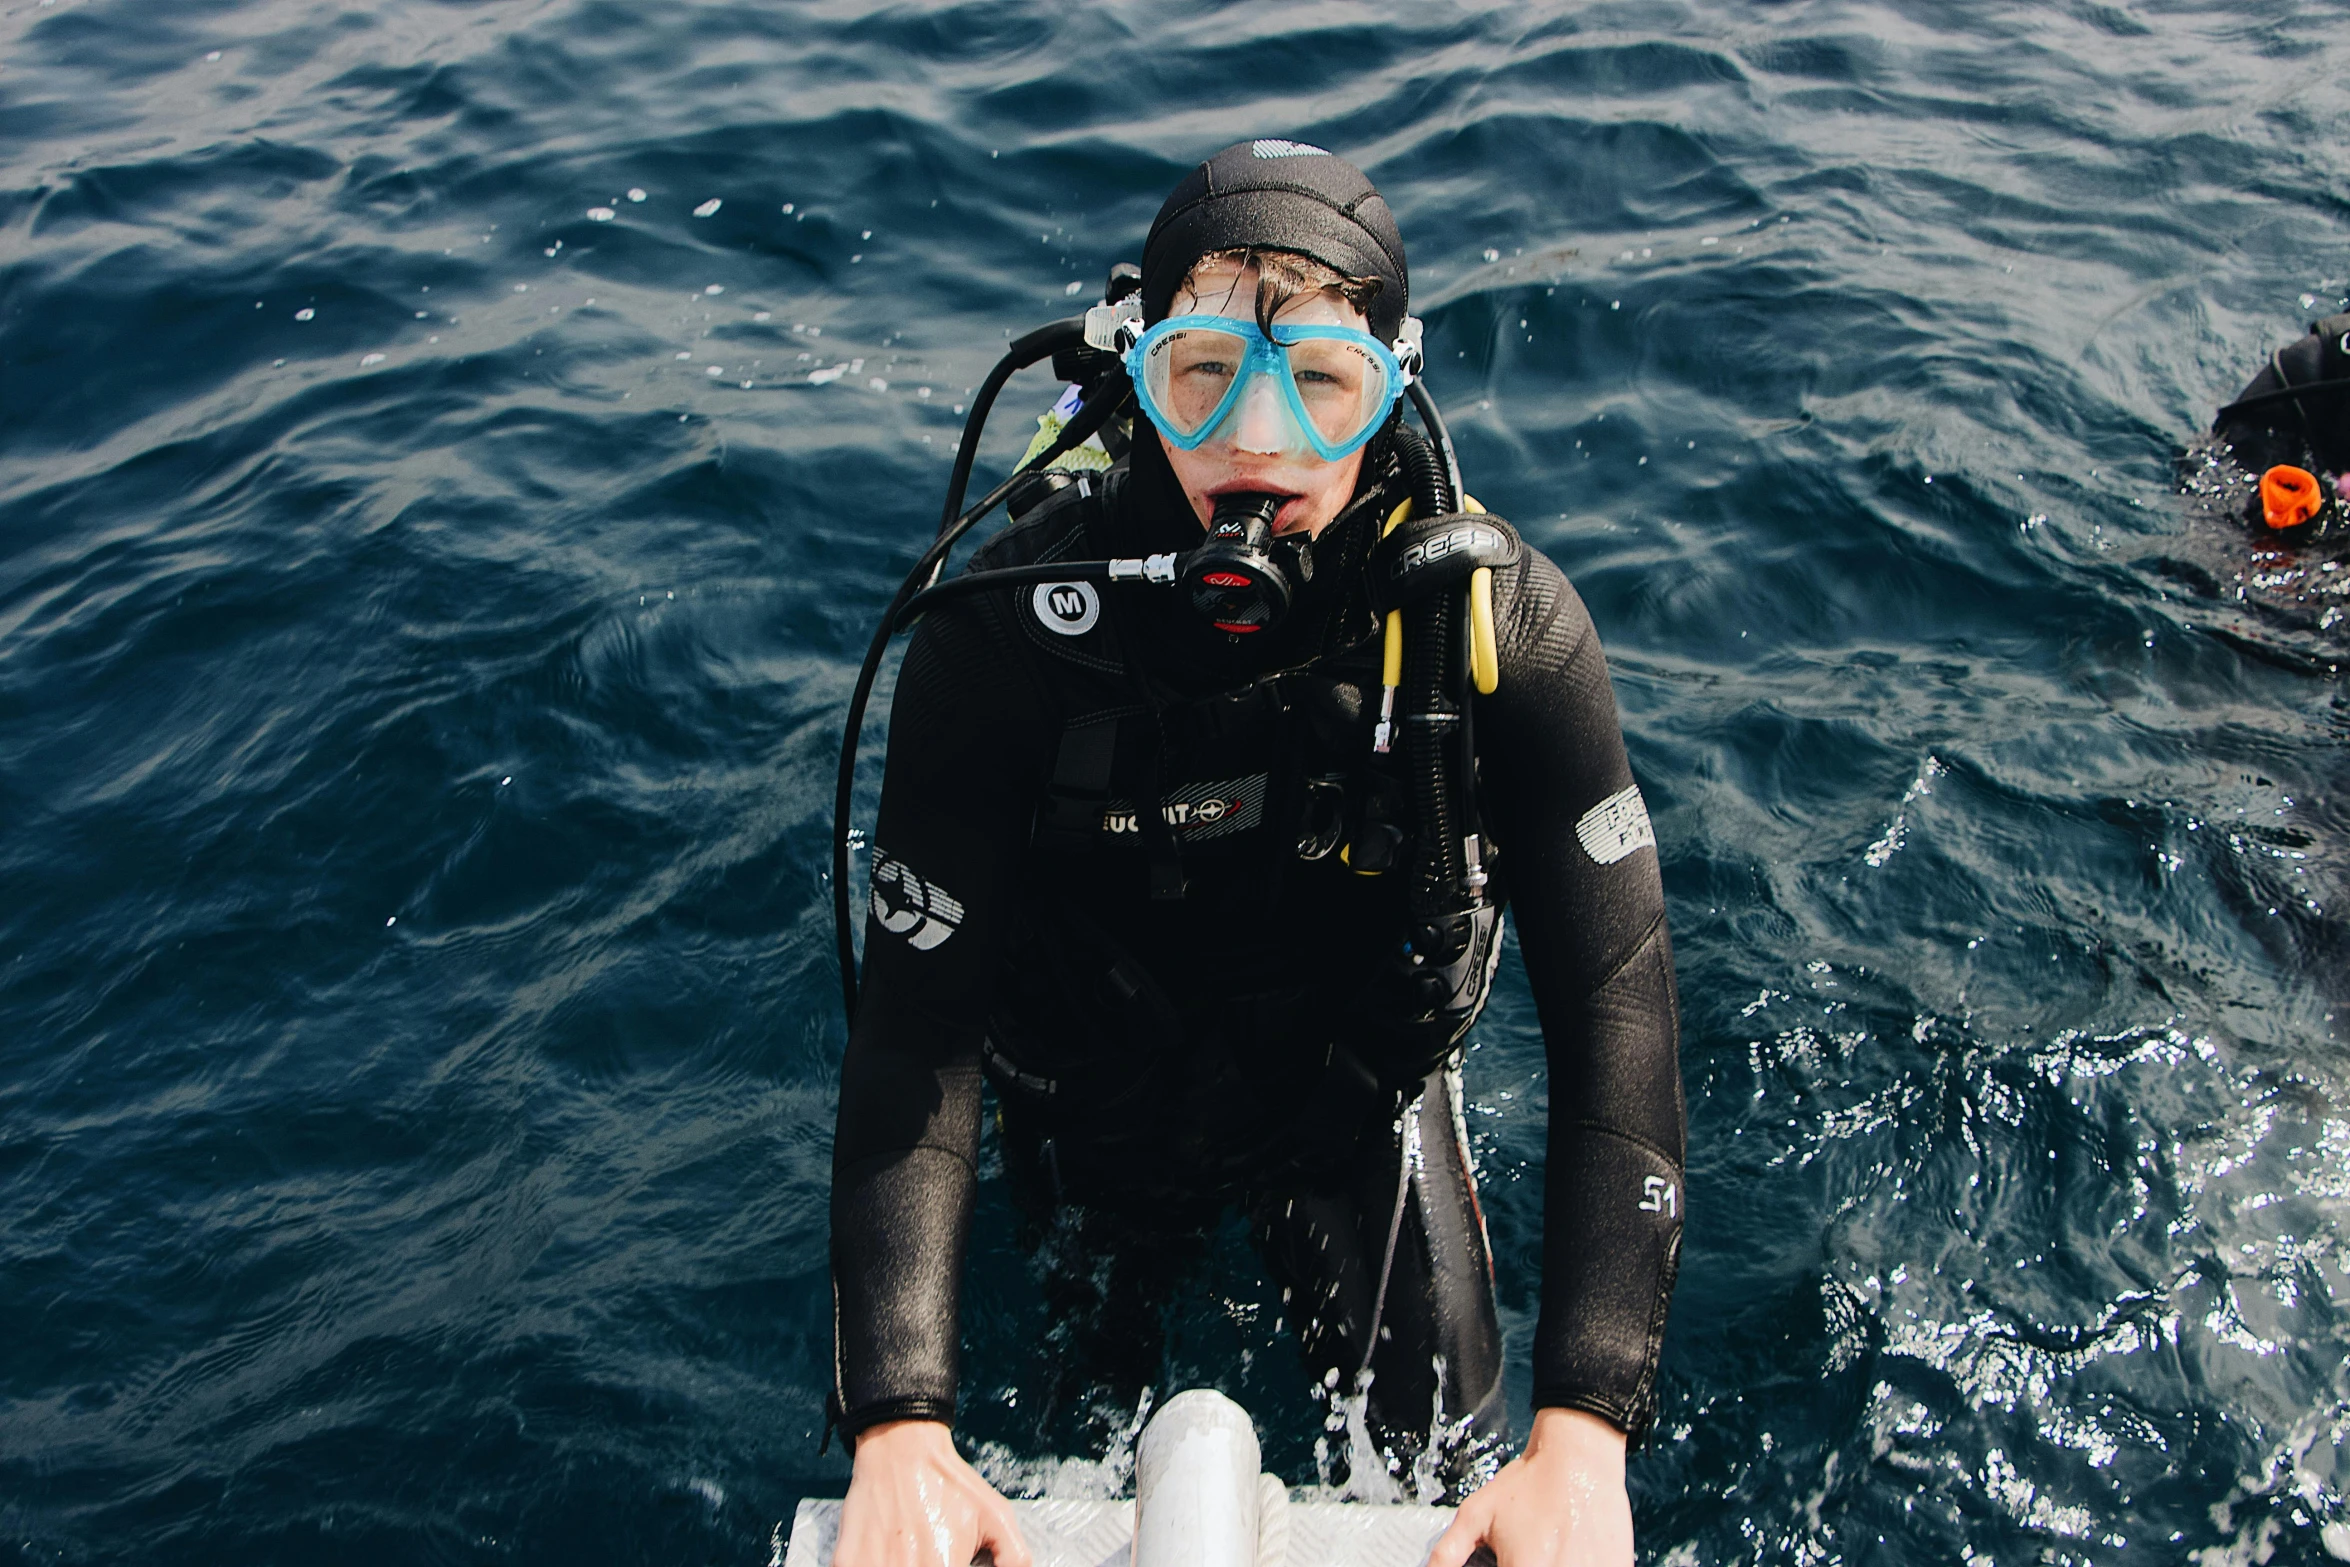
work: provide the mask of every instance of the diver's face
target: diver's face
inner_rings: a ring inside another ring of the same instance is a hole
[[[1276,405],[1277,388],[1261,377],[1244,395],[1242,405],[1215,436],[1189,452],[1160,441],[1173,472],[1204,528],[1218,496],[1234,492],[1267,493],[1287,497],[1275,519],[1276,533],[1316,535],[1333,520],[1353,495],[1363,456],[1361,448],[1332,463],[1307,450],[1295,450],[1287,437],[1286,410]],[[1258,268],[1219,261],[1202,266],[1172,300],[1169,315],[1222,314],[1254,323]],[[1294,297],[1273,318],[1278,325],[1334,325],[1368,331],[1366,315],[1331,292]]]

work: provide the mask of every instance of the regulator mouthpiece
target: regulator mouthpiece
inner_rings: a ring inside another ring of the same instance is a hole
[[[1273,628],[1286,615],[1295,593],[1289,574],[1275,554],[1273,521],[1286,497],[1244,492],[1217,497],[1205,543],[1185,557],[1179,581],[1195,611],[1221,631],[1247,635]]]

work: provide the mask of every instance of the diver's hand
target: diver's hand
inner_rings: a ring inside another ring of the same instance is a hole
[[[996,1567],[1031,1567],[1030,1553],[1020,1537],[1009,1503],[969,1466],[954,1447],[948,1425],[936,1421],[910,1420],[876,1424],[856,1437],[851,1481],[843,1507],[832,1567],[968,1567],[983,1549],[992,1553]]]
[[[1500,1567],[1629,1567],[1633,1560],[1632,1521],[1624,1478],[1625,1434],[1603,1419],[1579,1410],[1547,1408],[1538,1411],[1526,1450],[1460,1505],[1453,1523],[1435,1544],[1426,1567],[1462,1567],[1479,1544],[1489,1547]]]

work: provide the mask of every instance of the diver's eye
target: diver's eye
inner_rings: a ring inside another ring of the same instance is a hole
[[[1149,396],[1159,404],[1159,413],[1178,433],[1187,435],[1198,431],[1223,403],[1246,366],[1248,344],[1234,333],[1193,329],[1172,334],[1153,349],[1146,366],[1145,385]]]

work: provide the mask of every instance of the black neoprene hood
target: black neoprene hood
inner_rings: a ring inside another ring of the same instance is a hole
[[[1408,276],[1403,243],[1391,210],[1366,176],[1351,163],[1322,149],[1293,141],[1262,139],[1234,144],[1197,166],[1170,194],[1152,225],[1144,250],[1142,300],[1147,321],[1164,320],[1176,291],[1202,255],[1249,246],[1292,251],[1317,260],[1347,276],[1377,278],[1383,284],[1366,309],[1372,332],[1383,341],[1392,342],[1408,310]]]

